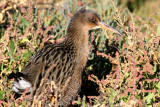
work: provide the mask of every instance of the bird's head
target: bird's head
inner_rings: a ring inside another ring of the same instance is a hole
[[[103,28],[113,32],[114,33],[116,33],[120,35],[124,35],[117,30],[108,25],[102,21],[97,13],[91,10],[86,10],[84,7],[82,8],[72,17],[71,21],[71,23],[73,19],[74,20],[79,23],[76,25],[81,26],[85,29],[88,30],[99,28]]]

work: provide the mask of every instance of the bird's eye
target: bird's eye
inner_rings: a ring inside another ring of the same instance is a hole
[[[96,20],[93,16],[90,20],[93,22],[97,21]]]

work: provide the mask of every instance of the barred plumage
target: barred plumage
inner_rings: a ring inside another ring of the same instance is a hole
[[[40,50],[33,56],[29,62],[24,68],[21,73],[23,73],[14,81],[13,88],[17,93],[21,93],[27,86],[31,86],[29,90],[30,90],[31,94],[30,95],[32,99],[32,100],[43,101],[44,98],[45,100],[45,104],[49,104],[50,102],[53,106],[56,102],[57,106],[60,105],[66,106],[70,105],[72,100],[77,96],[81,86],[81,80],[82,72],[86,64],[88,55],[89,54],[88,39],[88,31],[93,28],[99,26],[97,27],[102,27],[110,30],[121,35],[121,33],[102,22],[97,14],[94,11],[82,9],[77,12],[72,18],[68,27],[67,31],[66,38],[63,42],[58,44],[54,44],[46,46]],[[26,87],[20,87],[25,84],[27,84]],[[18,78],[21,78],[21,80],[19,79]],[[35,102],[32,103],[35,104]],[[23,80],[22,82],[20,81]]]

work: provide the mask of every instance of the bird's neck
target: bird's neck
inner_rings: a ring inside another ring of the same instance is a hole
[[[83,68],[86,64],[88,57],[89,53],[88,38],[88,32],[87,28],[83,27],[76,27],[76,25],[72,26],[69,26],[68,28],[65,42],[68,47],[69,47],[73,50],[75,54],[73,55],[76,55],[75,63],[77,63],[77,65],[81,65],[79,66]]]
[[[66,38],[66,42],[67,42],[73,45],[76,49],[81,51],[85,49],[89,50],[88,49],[88,32],[87,28],[83,27],[80,27],[76,25],[72,26],[69,26],[67,32]]]

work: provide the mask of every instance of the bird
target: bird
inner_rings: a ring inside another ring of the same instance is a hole
[[[48,102],[52,104],[54,104],[56,101],[58,106],[62,106],[66,107],[70,105],[73,100],[77,97],[81,87],[82,81],[82,73],[88,59],[90,50],[88,41],[89,37],[88,32],[93,29],[102,28],[112,31],[112,32],[122,36],[123,34],[117,30],[103,22],[100,17],[95,11],[86,9],[84,6],[83,8],[79,9],[72,17],[69,23],[65,37],[65,40],[59,43],[52,44],[45,46],[33,55],[28,63],[23,69],[21,72],[17,73],[16,77],[14,80],[12,88],[16,93],[21,94],[27,89],[28,89],[28,93],[30,94],[30,97],[39,100],[45,99],[44,103],[45,102]],[[53,86],[48,85],[48,84],[52,84]],[[51,88],[46,88],[49,87]],[[56,94],[57,96],[54,95]]]

